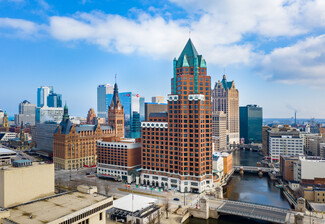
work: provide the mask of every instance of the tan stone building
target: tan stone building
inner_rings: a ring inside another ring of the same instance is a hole
[[[304,198],[310,202],[323,203],[325,203],[325,188],[321,188],[317,187],[314,188],[310,186],[303,189],[304,191]]]
[[[25,204],[21,204],[6,210],[0,212],[0,217],[3,224],[26,224],[24,223],[33,224],[47,223],[52,224],[68,224],[72,223],[85,224],[106,224],[106,211],[113,206],[113,197],[107,197],[101,194],[97,194],[97,187],[93,186],[78,186],[78,191],[55,195],[43,198],[36,201]]]
[[[152,97],[152,103],[164,103],[164,97],[162,96],[156,96]]]
[[[19,161],[15,161],[12,165],[8,166],[0,166],[0,206],[5,208],[13,206],[18,204],[25,203],[29,201],[54,194],[54,164],[47,164],[42,162],[38,163],[27,160],[21,160]]]
[[[226,114],[223,113],[223,111],[219,111],[214,113],[213,114],[212,118],[213,126],[212,124],[213,130],[213,134],[212,138],[214,146],[214,151],[221,151],[226,150],[227,146],[227,133],[226,128],[227,118]]]
[[[228,144],[239,144],[239,137],[240,139],[239,132],[239,91],[236,89],[234,81],[228,82],[225,75],[224,75],[222,80],[217,82],[213,90],[212,89],[213,112],[222,111],[226,114],[227,118],[227,128]]]
[[[95,124],[96,113],[95,112],[93,108],[90,108],[87,115],[87,119],[86,123],[89,124]]]

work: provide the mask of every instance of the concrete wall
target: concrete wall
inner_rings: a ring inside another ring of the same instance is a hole
[[[8,207],[19,204],[27,202],[33,200],[46,196],[54,194],[54,164],[38,164],[34,163],[33,166],[23,167],[10,167],[7,169],[0,169],[0,207]]]
[[[298,161],[301,163],[301,180],[303,179],[308,180],[312,180],[315,178],[325,178],[325,171],[324,173],[325,167],[325,160],[321,161],[317,160],[302,160]]]

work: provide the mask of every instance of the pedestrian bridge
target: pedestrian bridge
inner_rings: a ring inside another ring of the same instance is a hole
[[[259,171],[266,172],[279,172],[279,169],[275,168],[266,167],[262,167],[246,166],[233,166],[233,168],[236,172],[240,171],[241,167],[245,173],[245,171],[253,172],[257,172]]]
[[[209,204],[210,210],[216,210],[218,213],[223,214],[233,215],[260,220],[276,223],[286,223],[290,222],[290,218],[295,214],[291,211],[286,209],[269,206],[258,204],[245,202],[235,201],[217,199],[215,200],[209,200]]]

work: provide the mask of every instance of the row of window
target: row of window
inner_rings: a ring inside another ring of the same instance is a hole
[[[79,215],[70,219],[60,223],[61,224],[68,224],[76,222],[79,220],[83,219],[91,215],[107,208],[113,205],[113,204],[112,200],[111,202],[104,204],[100,206],[98,206],[98,207],[86,212]],[[102,216],[103,215],[99,215],[99,219],[101,220]]]

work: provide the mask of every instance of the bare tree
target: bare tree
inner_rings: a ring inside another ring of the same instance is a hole
[[[169,209],[170,206],[169,201],[169,199],[167,198],[164,205],[165,206],[166,218],[167,219],[168,219],[168,215],[170,207]]]
[[[110,191],[110,187],[107,183],[104,187],[106,196],[108,196],[108,192]]]
[[[160,207],[157,212],[159,212],[157,214],[157,218],[158,222],[156,223],[160,224],[161,222],[161,212]]]

